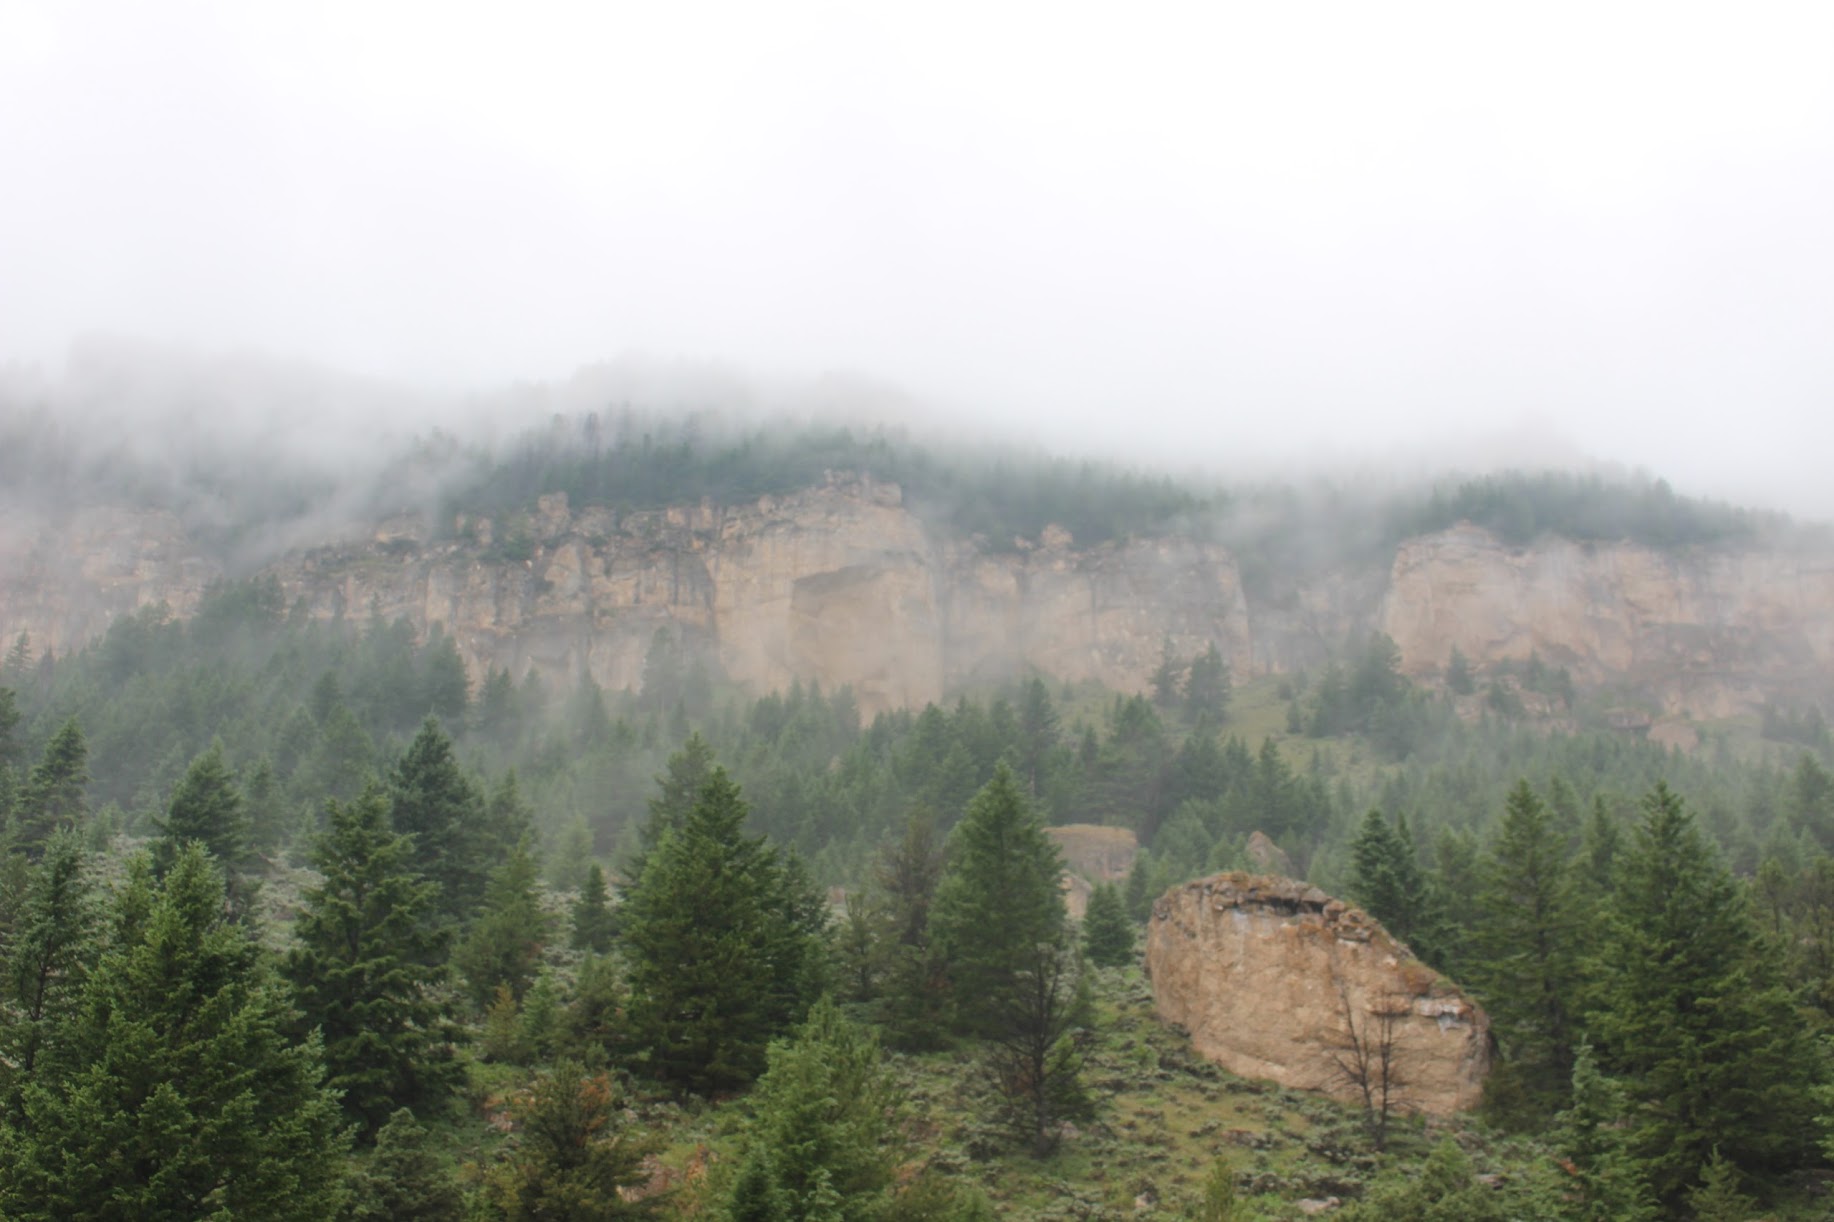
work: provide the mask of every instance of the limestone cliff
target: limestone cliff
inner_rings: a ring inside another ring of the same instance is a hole
[[[288,605],[317,618],[405,617],[420,632],[442,624],[476,675],[493,666],[569,684],[584,672],[611,690],[640,686],[645,657],[658,628],[680,634],[731,679],[760,693],[811,680],[830,690],[849,683],[865,714],[939,700],[950,687],[1033,672],[1139,690],[1158,664],[1163,639],[1189,657],[1213,641],[1242,672],[1253,666],[1246,604],[1233,560],[1222,548],[1181,540],[1144,540],[1081,550],[1060,530],[997,553],[972,541],[939,537],[903,504],[898,487],[839,477],[795,495],[724,508],[707,505],[617,516],[606,510],[571,511],[564,496],[543,497],[536,511],[513,523],[460,519],[455,538],[436,541],[425,523],[409,518],[385,523],[371,535],[288,556],[271,567]],[[0,544],[0,641],[26,630],[37,646],[65,650],[97,635],[118,612],[163,601],[183,616],[224,568],[194,551],[167,516],[117,511],[14,530]]]
[[[496,666],[566,685],[585,672],[611,690],[638,686],[655,631],[669,628],[731,679],[762,693],[799,681],[853,686],[865,713],[937,700],[952,688],[1033,672],[1141,691],[1158,664],[1163,639],[1188,658],[1214,640],[1239,676],[1314,668],[1354,636],[1380,627],[1396,640],[1410,674],[1437,675],[1455,645],[1479,668],[1535,653],[1585,683],[1616,682],[1653,692],[1671,715],[1711,718],[1750,709],[1765,699],[1802,700],[1834,689],[1834,554],[1780,551],[1660,552],[1627,544],[1583,545],[1555,538],[1513,549],[1471,526],[1406,541],[1388,564],[1321,576],[1252,604],[1226,548],[1174,537],[1083,547],[1055,528],[1000,548],[941,534],[907,507],[895,485],[836,476],[800,493],[728,507],[704,505],[622,515],[545,496],[534,511],[506,521],[395,519],[271,564],[289,605],[321,618],[405,617],[419,632],[443,624],[475,674]],[[163,512],[99,507],[54,520],[0,514],[0,646],[26,631],[36,647],[66,652],[99,635],[117,614],[162,603],[183,617],[230,567]]]
[[[1483,1011],[1414,957],[1366,914],[1306,884],[1272,876],[1226,873],[1175,887],[1156,902],[1148,930],[1146,963],[1160,1017],[1186,1028],[1197,1050],[1238,1074],[1360,1102],[1360,1087],[1344,1066],[1356,1064],[1352,1037],[1361,1045],[1371,1074],[1383,1074],[1382,1045],[1390,1049],[1385,1071],[1398,1109],[1442,1115],[1477,1105],[1490,1062],[1489,1022]]]
[[[1655,550],[1628,544],[1585,544],[1549,537],[1528,548],[1510,549],[1482,529],[1465,526],[1405,542],[1395,556],[1380,616],[1381,625],[1401,649],[1403,669],[1418,676],[1442,670],[1454,646],[1478,664],[1525,660],[1532,652],[1551,665],[1566,666],[1580,683],[1615,682],[1655,696],[1669,713],[1699,718],[1721,717],[1747,710],[1767,698],[1791,699],[1823,694],[1834,671],[1834,555],[1802,551]]]

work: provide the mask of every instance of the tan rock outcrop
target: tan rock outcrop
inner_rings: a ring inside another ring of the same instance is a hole
[[[1610,681],[1653,694],[1667,721],[1747,713],[1767,699],[1799,704],[1834,692],[1834,555],[1809,550],[1660,552],[1627,544],[1582,545],[1554,538],[1516,549],[1469,525],[1405,542],[1386,567],[1318,575],[1251,606],[1228,550],[1183,538],[1142,538],[1085,548],[1057,527],[996,552],[977,540],[942,537],[907,507],[897,486],[842,475],[795,494],[725,508],[707,503],[639,513],[572,507],[559,493],[502,522],[468,516],[439,528],[412,513],[365,525],[271,564],[287,603],[319,618],[404,617],[421,634],[443,624],[477,678],[491,666],[569,686],[584,672],[609,689],[637,688],[655,632],[666,628],[736,681],[760,693],[797,681],[853,686],[864,713],[925,704],[951,690],[1033,673],[1136,691],[1146,688],[1166,638],[1186,658],[1215,641],[1239,677],[1318,666],[1357,634],[1380,628],[1396,640],[1406,672],[1430,680],[1458,647],[1478,669],[1535,655],[1584,684]],[[16,511],[0,515],[0,648],[25,630],[37,648],[65,652],[98,637],[118,614],[161,604],[188,616],[212,580],[248,570],[203,546],[169,513],[99,506],[52,520]]]
[[[1069,824],[1045,828],[1046,835],[1057,845],[1064,862],[1063,888],[1067,910],[1074,919],[1081,920],[1086,910],[1088,899],[1096,884],[1122,882],[1128,875],[1138,854],[1138,839],[1132,829],[1086,824]]]
[[[1235,564],[1224,548],[1178,540],[1144,540],[1077,551],[1058,529],[1025,549],[991,554],[972,541],[939,538],[904,505],[897,486],[839,476],[818,487],[729,509],[705,504],[615,517],[607,510],[571,511],[565,495],[542,496],[534,511],[507,522],[462,518],[455,537],[436,542],[423,524],[397,517],[338,543],[287,556],[271,567],[287,604],[320,619],[404,618],[422,634],[442,624],[477,678],[494,666],[568,687],[584,672],[611,690],[640,687],[646,654],[659,628],[684,638],[732,679],[760,694],[797,682],[853,687],[864,714],[940,700],[950,687],[1033,673],[1139,690],[1158,664],[1162,639],[1189,657],[1213,641],[1241,669],[1251,664],[1248,614]],[[224,568],[204,558],[169,515],[98,511],[64,523],[35,523],[0,535],[0,642],[27,630],[38,646],[67,651],[100,634],[118,613],[162,601],[183,617]]]
[[[1464,525],[1403,543],[1395,556],[1380,619],[1382,629],[1397,642],[1405,672],[1424,676],[1442,671],[1454,647],[1478,664],[1525,660],[1534,652],[1547,664],[1567,667],[1579,683],[1619,682],[1653,693],[1668,712],[1703,719],[1745,712],[1766,697],[1826,689],[1834,663],[1834,555],[1808,551],[1656,550],[1631,544],[1584,544],[1549,536],[1526,548],[1510,548],[1482,528]]]
[[[1157,899],[1148,930],[1146,960],[1159,1015],[1187,1030],[1198,1051],[1238,1074],[1360,1102],[1359,1091],[1339,1067],[1351,1030],[1369,1039],[1387,1017],[1393,1033],[1395,1096],[1399,1109],[1443,1115],[1477,1105],[1490,1061],[1489,1019],[1450,983],[1418,961],[1370,916],[1300,881],[1233,871],[1185,884]]]

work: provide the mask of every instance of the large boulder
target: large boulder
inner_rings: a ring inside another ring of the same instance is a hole
[[[1156,900],[1148,931],[1146,961],[1159,1015],[1187,1030],[1198,1051],[1235,1073],[1362,1103],[1360,1075],[1387,1078],[1393,1110],[1446,1114],[1477,1105],[1490,1063],[1491,1043],[1487,1015],[1447,980],[1420,962],[1369,915],[1301,881],[1232,871],[1184,884]]]

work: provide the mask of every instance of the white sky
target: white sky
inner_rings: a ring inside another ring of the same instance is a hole
[[[0,360],[57,369],[73,339],[91,331],[309,357],[352,372],[456,389],[555,377],[620,354],[723,362],[770,378],[852,371],[901,387],[942,415],[1076,449],[1196,463],[1304,455],[1359,458],[1502,437],[1505,456],[1545,432],[1598,456],[1667,473],[1681,488],[1834,514],[1834,4],[1132,3],[590,3],[43,3],[0,0]]]

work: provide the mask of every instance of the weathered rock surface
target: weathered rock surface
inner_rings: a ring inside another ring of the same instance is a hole
[[[1038,672],[1069,680],[1096,679],[1123,690],[1144,688],[1167,638],[1188,657],[1214,642],[1239,671],[1253,666],[1246,603],[1232,557],[1220,547],[1180,540],[1142,540],[1080,550],[1058,529],[1016,551],[991,553],[970,540],[939,538],[906,507],[897,486],[837,477],[823,486],[730,509],[706,505],[616,516],[605,510],[571,511],[564,496],[543,497],[535,511],[513,522],[463,521],[459,539],[435,543],[424,524],[392,519],[366,537],[291,555],[271,567],[288,604],[318,618],[404,617],[421,633],[442,624],[476,676],[494,666],[568,685],[584,672],[611,690],[640,686],[646,654],[657,629],[668,628],[711,657],[728,677],[762,694],[799,681],[852,687],[865,714],[939,700],[949,687]],[[63,523],[38,523],[0,535],[0,642],[27,631],[37,647],[65,651],[98,635],[118,612],[164,601],[182,617],[224,568],[199,554],[168,516],[103,511]],[[514,554],[501,546],[510,537],[524,541]]]
[[[1443,1115],[1477,1105],[1490,1061],[1488,1018],[1449,982],[1419,962],[1370,916],[1300,881],[1233,871],[1185,884],[1156,900],[1148,931],[1146,961],[1159,1015],[1187,1029],[1197,1050],[1235,1073],[1360,1102],[1357,1089],[1336,1066],[1351,1024],[1361,1033],[1379,1028],[1381,1013],[1392,1014],[1399,1109]]]
[[[1795,703],[1834,690],[1834,554],[1776,551],[1659,552],[1626,544],[1586,546],[1554,538],[1517,550],[1468,525],[1405,542],[1386,569],[1329,574],[1251,606],[1229,551],[1186,539],[1140,539],[1085,549],[1057,528],[998,552],[977,541],[940,536],[904,505],[898,487],[840,475],[796,494],[725,508],[705,504],[619,516],[551,496],[510,521],[461,520],[454,538],[413,514],[371,525],[358,536],[287,555],[271,566],[288,602],[319,618],[405,617],[420,633],[443,624],[477,677],[490,666],[568,686],[583,672],[611,690],[637,687],[655,630],[669,628],[735,680],[761,693],[797,681],[854,687],[864,713],[924,704],[954,687],[1031,673],[1144,690],[1167,638],[1187,658],[1214,640],[1239,676],[1315,667],[1355,635],[1379,628],[1395,639],[1409,674],[1434,677],[1457,646],[1477,668],[1536,655],[1583,683],[1613,681],[1654,691],[1670,720],[1746,712],[1769,698]],[[119,613],[164,603],[182,618],[232,565],[191,538],[169,513],[97,507],[55,521],[0,514],[0,646],[26,631],[37,648],[64,652],[97,637]]]
[[[1064,861],[1063,885],[1066,907],[1072,917],[1080,921],[1086,910],[1088,899],[1096,884],[1125,881],[1139,852],[1137,838],[1132,829],[1086,824],[1069,824],[1045,828],[1046,834],[1057,846]]]
[[[1381,613],[1381,627],[1398,643],[1404,670],[1418,676],[1442,671],[1454,647],[1478,664],[1526,660],[1532,652],[1547,664],[1567,667],[1579,683],[1619,682],[1656,694],[1669,713],[1699,718],[1723,717],[1747,710],[1764,699],[1825,691],[1834,667],[1834,555],[1809,552],[1682,550],[1663,552],[1628,544],[1585,544],[1549,537],[1526,549],[1509,548],[1483,529],[1467,525],[1405,542],[1397,551]]]

